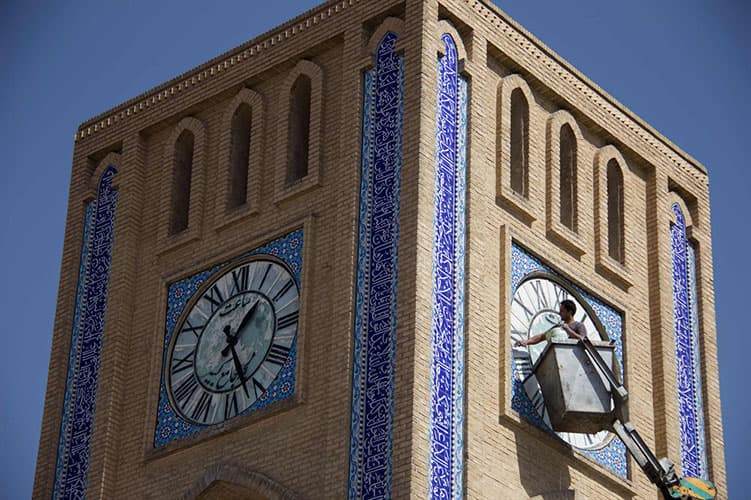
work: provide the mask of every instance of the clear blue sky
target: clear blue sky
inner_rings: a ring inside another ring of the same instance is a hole
[[[31,492],[45,387],[60,266],[74,133],[79,123],[189,69],[273,27],[318,3],[310,0],[200,2],[193,0],[98,2],[25,2],[6,0],[0,3],[0,137],[0,261],[7,263],[0,298],[2,348],[0,362],[0,499],[28,498]],[[747,487],[742,483],[751,446],[748,413],[751,406],[744,368],[749,364],[745,336],[749,335],[747,284],[749,277],[749,222],[745,222],[751,188],[747,148],[751,110],[746,92],[751,88],[751,46],[746,26],[751,14],[751,4],[742,0],[633,0],[625,2],[538,0],[497,0],[501,8],[613,96],[706,166],[710,173],[717,313],[726,450],[731,498],[739,498]]]

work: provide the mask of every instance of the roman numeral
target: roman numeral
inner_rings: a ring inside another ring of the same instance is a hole
[[[293,280],[291,279],[287,281],[287,282],[274,296],[272,300],[275,302],[279,300],[293,285]]]
[[[559,306],[561,302],[566,299],[568,295],[566,291],[560,287],[555,285],[554,290],[555,288],[556,298]]]
[[[521,307],[525,313],[527,321],[530,321],[534,314],[530,309],[526,307],[526,305],[517,298],[516,297],[512,300]]]
[[[252,380],[253,387],[255,398],[257,399],[262,395],[265,393],[266,389],[261,383],[257,381],[255,377],[253,377]]]
[[[198,382],[194,376],[189,376],[181,382],[174,392],[174,394],[176,401],[180,406],[184,406],[190,399],[198,387]]]
[[[232,291],[230,295],[234,295],[240,292],[247,290],[249,283],[249,266],[242,266],[242,267],[232,271],[233,287]]]
[[[190,321],[186,320],[185,324],[181,330],[181,333],[185,332],[189,332],[193,334],[197,337],[198,337],[200,333],[206,325],[204,324],[197,326],[192,325]]]
[[[266,357],[266,361],[274,364],[281,365],[285,363],[290,352],[290,348],[277,344],[272,344],[272,345]]]
[[[225,395],[225,405],[224,416],[225,420],[231,418],[239,413],[239,409],[236,392],[231,392],[233,393]]]
[[[299,315],[299,311],[295,311],[284,316],[279,318],[277,324],[277,329],[283,329],[297,323]]]
[[[261,281],[258,287],[259,290],[262,290],[266,279],[267,279],[270,270],[272,266],[270,263],[267,266]]]
[[[212,400],[212,396],[209,392],[202,391],[202,394],[191,415],[192,420],[198,420],[200,416],[200,420],[207,420],[211,402]]]
[[[542,282],[534,280],[535,281],[531,281],[531,285],[534,291],[537,303],[537,309],[546,309],[548,306],[547,299]]]
[[[211,305],[211,314],[220,306],[224,299],[216,283],[209,291],[204,294],[202,298],[209,302]]]
[[[173,355],[172,362],[171,373],[174,375],[188,369],[192,368],[194,362],[195,350],[193,350],[184,357],[181,358]]]

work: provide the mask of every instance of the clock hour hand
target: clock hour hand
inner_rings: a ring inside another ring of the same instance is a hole
[[[249,397],[249,392],[247,386],[243,368],[236,351],[233,345],[230,345],[235,368],[237,372],[243,387],[246,397]]]

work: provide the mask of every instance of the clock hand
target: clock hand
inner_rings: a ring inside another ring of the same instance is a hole
[[[243,368],[236,351],[233,346],[234,345],[230,344],[232,356],[234,361],[235,368],[241,381],[246,397],[249,397],[249,392],[247,386]]]
[[[256,301],[244,317],[239,326],[235,335],[233,337],[230,333],[230,325],[225,325],[224,331],[228,345],[222,350],[222,356],[226,357],[229,353],[230,347],[235,345],[237,342],[237,338],[239,334],[247,325],[250,321],[254,314],[256,310],[259,300]]]
[[[250,321],[254,315],[257,307],[260,301],[258,298],[246,315],[244,317],[239,326],[237,330],[236,338],[240,331],[241,331],[245,328]]]

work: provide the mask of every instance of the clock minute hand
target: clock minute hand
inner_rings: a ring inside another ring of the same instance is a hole
[[[258,299],[244,317],[239,326],[234,336],[230,334],[230,326],[225,324],[224,331],[225,336],[228,344],[222,351],[222,356],[226,357],[229,353],[230,348],[237,343],[237,338],[240,333],[250,321],[254,314],[258,303]]]
[[[260,301],[258,298],[246,315],[245,315],[238,328],[235,337],[245,328],[252,318]]]

